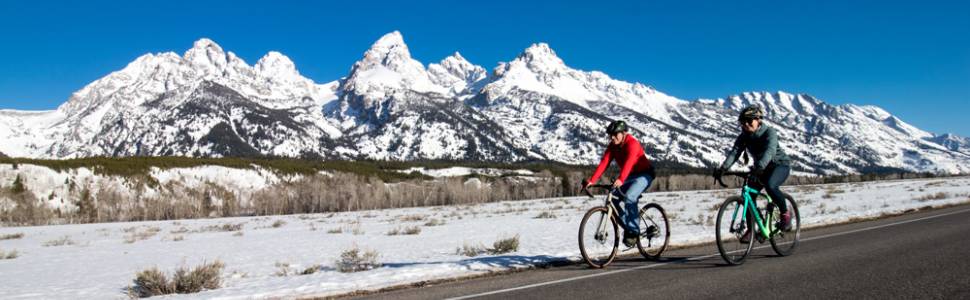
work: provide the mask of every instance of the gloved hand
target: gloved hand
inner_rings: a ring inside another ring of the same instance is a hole
[[[753,176],[760,178],[763,174],[763,169],[752,166],[750,169],[750,174]]]

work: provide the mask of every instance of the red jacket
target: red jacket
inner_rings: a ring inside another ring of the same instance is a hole
[[[620,173],[618,178],[622,184],[631,173],[649,172],[653,175],[653,169],[651,163],[645,154],[639,141],[629,134],[624,137],[624,142],[619,145],[610,143],[604,153],[602,159],[593,175],[588,181],[594,183],[598,181],[600,177],[608,167],[611,160],[615,160],[620,167]]]

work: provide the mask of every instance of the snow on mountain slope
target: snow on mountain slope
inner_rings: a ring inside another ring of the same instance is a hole
[[[779,128],[785,140],[794,141],[785,146],[792,148],[798,157],[803,157],[802,162],[806,168],[811,164],[828,163],[808,169],[834,169],[840,172],[857,172],[868,167],[885,167],[920,171],[957,173],[970,171],[966,164],[970,157],[964,153],[953,151],[938,143],[932,142],[933,135],[906,123],[882,109],[874,106],[840,105],[830,105],[807,95],[795,95],[782,92],[757,92],[732,96],[717,102],[727,108],[737,110],[747,105],[758,104],[766,108],[766,116],[771,123]]]
[[[966,154],[970,154],[970,138],[962,137],[953,134],[947,133],[946,134],[938,135],[931,138],[924,138],[935,143],[943,146],[948,149],[952,151],[956,151],[961,152]]]
[[[584,107],[589,107],[589,101],[608,101],[667,122],[671,119],[669,114],[686,101],[671,97],[642,84],[625,82],[612,79],[601,71],[585,72],[569,68],[546,43],[538,43],[527,48],[513,60],[507,63],[500,63],[493,72],[496,78],[483,88],[490,101],[517,89],[552,95],[572,102]]]
[[[32,157],[36,155],[32,150],[33,149],[50,147],[55,141],[55,137],[43,133],[45,129],[49,128],[54,124],[59,121],[64,119],[63,113],[55,110],[51,111],[34,111],[0,110],[0,136],[4,142],[0,146],[0,151],[12,157]]]
[[[5,111],[0,118],[4,128],[0,128],[0,136],[15,142],[7,151],[16,156],[65,158],[101,155],[151,155],[166,154],[189,155],[211,155],[205,148],[188,151],[188,144],[197,144],[202,134],[196,133],[193,140],[182,140],[177,147],[172,147],[172,140],[181,138],[176,133],[185,131],[206,132],[219,129],[216,121],[198,125],[202,127],[185,128],[186,121],[162,118],[200,94],[198,90],[215,84],[227,87],[253,104],[271,110],[304,110],[302,114],[293,116],[323,132],[325,136],[340,136],[340,131],[325,121],[319,107],[336,99],[336,82],[320,85],[301,76],[288,58],[277,52],[270,52],[251,67],[233,53],[224,51],[220,46],[208,39],[199,39],[182,57],[172,52],[143,55],[122,69],[91,83],[75,93],[55,111],[44,113]],[[279,150],[290,145],[274,145],[259,149],[257,153],[269,155],[297,155],[308,149]],[[144,151],[145,147],[165,150]]]
[[[102,155],[269,156],[404,160],[443,159],[500,161],[549,160],[577,164],[596,164],[606,140],[602,132],[607,121],[625,119],[651,159],[697,167],[712,167],[719,162],[737,134],[736,114],[744,105],[759,104],[766,108],[769,123],[779,128],[783,147],[793,158],[796,171],[816,174],[894,170],[958,173],[970,171],[968,139],[953,135],[935,135],[919,129],[875,106],[831,105],[806,94],[750,92],[715,100],[684,101],[640,83],[623,82],[598,71],[582,71],[571,68],[545,43],[532,44],[509,62],[501,62],[490,73],[456,53],[426,67],[412,57],[401,33],[394,31],[379,38],[352,67],[346,77],[320,85],[302,76],[289,58],[272,50],[251,66],[209,39],[200,39],[181,56],[171,52],[143,55],[122,69],[95,81],[76,92],[55,111],[39,112],[0,110],[0,137],[9,142],[0,145],[0,152],[17,157],[67,158]]]

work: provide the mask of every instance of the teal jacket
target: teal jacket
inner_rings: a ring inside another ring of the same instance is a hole
[[[778,136],[776,129],[766,124],[762,123],[758,130],[752,133],[742,132],[737,138],[733,146],[728,152],[724,161],[721,166],[722,169],[729,169],[745,151],[754,158],[755,162],[754,167],[763,171],[771,164],[789,166],[791,161],[779,145]]]

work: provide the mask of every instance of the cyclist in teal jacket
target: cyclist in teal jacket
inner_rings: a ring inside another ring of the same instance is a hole
[[[778,225],[779,229],[787,231],[791,226],[791,215],[787,207],[784,196],[779,188],[786,180],[790,173],[790,159],[780,147],[777,130],[761,121],[765,113],[759,105],[755,104],[742,109],[738,119],[742,131],[729,151],[725,160],[715,172],[715,176],[719,177],[734,164],[745,151],[754,158],[754,164],[751,168],[751,174],[759,179],[773,202],[779,209],[781,216]],[[750,242],[751,235],[750,228],[742,238],[742,242]]]

